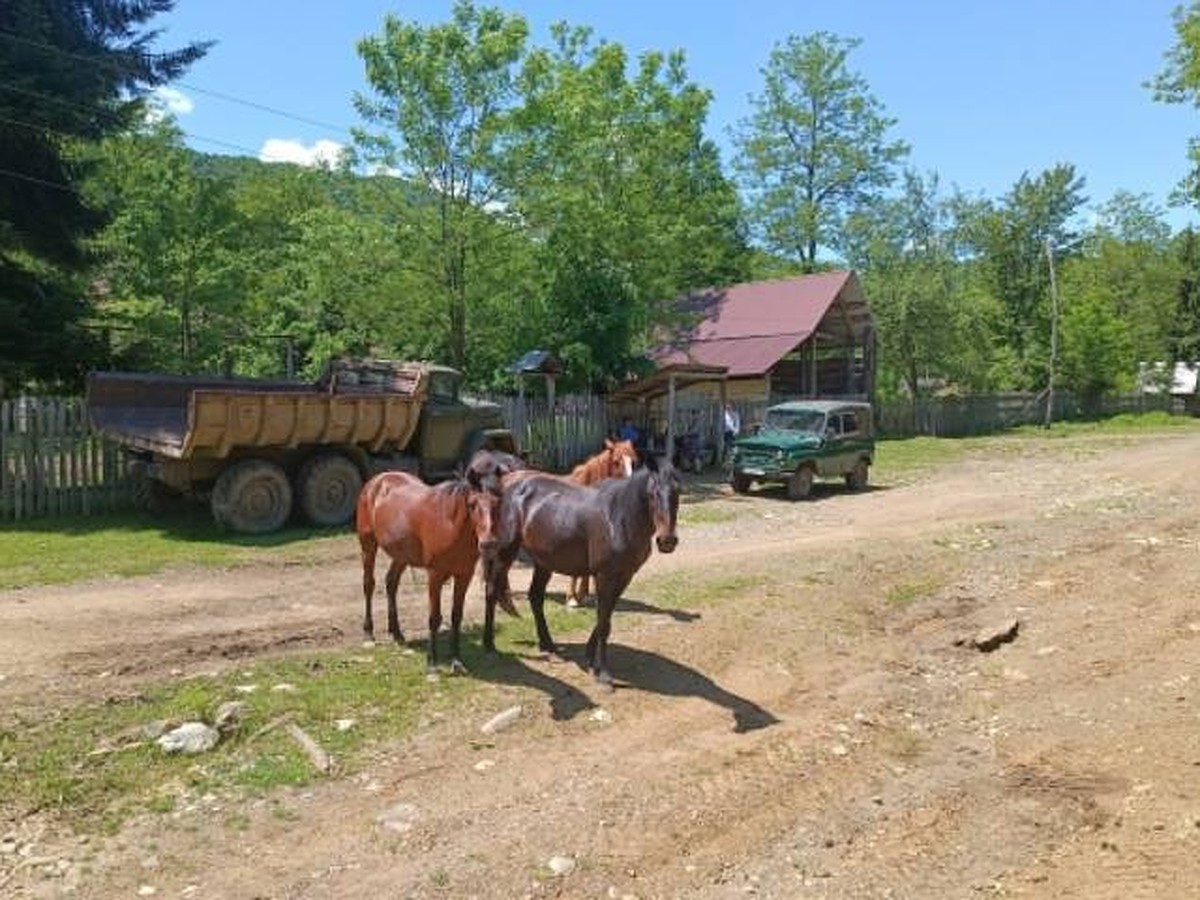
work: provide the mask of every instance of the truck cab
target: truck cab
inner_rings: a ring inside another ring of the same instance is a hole
[[[466,461],[479,449],[491,449],[514,453],[516,449],[512,433],[505,428],[501,407],[494,403],[462,397],[462,375],[456,369],[431,364],[428,368],[426,398],[415,438],[410,449],[420,460],[420,473],[427,481],[450,477],[461,463]]]

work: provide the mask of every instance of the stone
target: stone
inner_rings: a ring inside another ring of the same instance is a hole
[[[396,804],[377,817],[377,822],[380,827],[386,830],[398,833],[406,833],[412,829],[420,814],[419,808],[410,803],[402,802]]]
[[[991,652],[1006,643],[1010,642],[1016,638],[1020,627],[1020,621],[1014,618],[997,624],[986,627],[980,631],[972,641],[972,645],[981,652]]]
[[[547,867],[551,873],[557,877],[564,877],[573,872],[576,866],[576,861],[572,857],[561,855],[555,855],[548,860]]]
[[[597,708],[591,713],[590,718],[593,721],[603,723],[611,723],[613,720],[612,714],[607,709],[601,708]]]
[[[224,732],[235,727],[243,717],[251,709],[247,703],[240,701],[229,701],[221,704],[217,709],[214,718],[214,725],[219,731]]]
[[[181,752],[187,754],[195,754],[205,752],[215,747],[221,737],[218,731],[201,722],[188,722],[161,736],[157,742],[162,749],[168,753]]]
[[[338,732],[345,732],[350,730],[356,724],[356,720],[352,718],[336,719],[335,722],[335,727]]]
[[[489,759],[483,759],[474,764],[473,769],[478,772],[484,772],[494,767],[496,764],[495,760]]]
[[[505,710],[495,716],[483,725],[480,730],[485,734],[494,734],[507,728],[510,727],[518,721],[522,713],[522,708],[519,704]]]

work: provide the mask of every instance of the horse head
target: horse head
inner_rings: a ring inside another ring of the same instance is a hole
[[[603,478],[627,478],[631,476],[637,464],[638,454],[632,442],[628,440],[616,440],[606,439],[603,461],[605,466]]]
[[[501,492],[498,481],[487,481],[483,487],[478,489],[472,486],[467,492],[466,499],[467,512],[475,531],[479,550],[486,555],[493,553],[499,545],[499,535]]]
[[[648,498],[654,524],[654,538],[658,550],[663,553],[672,553],[679,543],[676,531],[676,524],[679,501],[680,482],[674,467],[668,459],[651,454],[646,457],[646,468],[650,470],[647,486]]]

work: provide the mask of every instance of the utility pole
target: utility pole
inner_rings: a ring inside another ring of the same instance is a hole
[[[1054,402],[1055,372],[1057,355],[1058,333],[1058,302],[1053,249],[1051,238],[1047,235],[1046,242],[1046,251],[1049,269],[1051,310],[1050,354],[1046,405],[1044,427],[1050,428],[1053,418]]]

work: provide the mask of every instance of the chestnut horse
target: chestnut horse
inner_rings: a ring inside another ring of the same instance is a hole
[[[487,551],[495,545],[494,529],[500,501],[499,482],[457,480],[430,487],[413,475],[401,472],[387,472],[375,476],[364,485],[357,502],[356,527],[361,549],[365,606],[364,633],[366,640],[374,641],[372,602],[375,585],[375,560],[380,547],[392,558],[386,577],[388,632],[397,643],[405,642],[398,621],[396,596],[401,576],[407,566],[423,568],[428,571],[429,634],[427,656],[427,671],[435,673],[437,663],[436,642],[442,620],[441,596],[444,583],[453,577],[453,602],[451,614],[451,672],[466,671],[460,659],[460,632],[466,591],[472,578],[481,549]]]
[[[675,532],[680,483],[669,461],[650,457],[645,466],[627,479],[609,479],[594,487],[582,486],[552,475],[522,471],[503,476],[504,492],[494,552],[484,552],[487,594],[484,637],[484,650],[494,650],[494,608],[507,583],[507,572],[520,550],[525,552],[535,564],[528,595],[542,651],[557,652],[544,616],[545,589],[552,573],[595,576],[597,592],[597,622],[586,645],[586,663],[601,684],[611,686],[612,680],[606,656],[612,615],[620,595],[649,556],[655,544],[662,553],[671,553],[679,543]]]
[[[627,440],[614,441],[606,438],[604,448],[599,452],[575,467],[568,476],[574,483],[591,486],[609,478],[627,478],[631,476],[637,463],[638,455],[631,441]],[[567,606],[576,607],[585,604],[589,591],[589,576],[571,577],[571,586]]]

